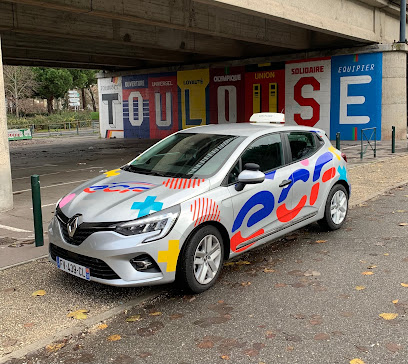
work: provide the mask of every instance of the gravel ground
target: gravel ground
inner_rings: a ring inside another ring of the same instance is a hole
[[[355,165],[348,168],[348,174],[352,187],[351,199],[350,201],[351,205],[356,205],[374,197],[380,193],[394,187],[402,184],[408,182],[408,154],[391,158],[385,159],[379,161],[361,165]]]

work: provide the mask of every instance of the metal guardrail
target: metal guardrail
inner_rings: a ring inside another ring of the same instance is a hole
[[[377,150],[376,145],[376,127],[372,127],[374,128],[369,128],[361,129],[361,145],[360,158],[362,159],[368,148],[369,146],[371,149],[374,153],[374,158],[376,158],[376,154]],[[367,143],[364,150],[363,151],[364,139],[368,142]],[[367,136],[366,132],[370,131],[371,129],[371,133],[369,137]],[[372,144],[373,139],[374,141],[374,147]]]

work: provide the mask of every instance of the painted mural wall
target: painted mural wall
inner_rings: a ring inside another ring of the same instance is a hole
[[[138,75],[99,79],[100,125],[102,137],[161,139],[178,130],[203,125],[247,122],[254,112],[285,112],[287,125],[306,125],[323,129],[333,141],[337,132],[341,133],[341,140],[359,140],[363,128],[377,127],[377,140],[381,139],[382,53],[338,56],[281,63],[192,70],[169,73]]]

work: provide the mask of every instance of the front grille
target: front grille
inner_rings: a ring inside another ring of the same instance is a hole
[[[73,237],[70,237],[68,233],[67,225],[69,218],[63,214],[60,208],[58,206],[56,213],[63,237],[65,242],[72,245],[79,246],[88,237],[95,232],[100,231],[113,231],[114,229],[111,223],[83,223],[79,225]]]
[[[51,258],[55,261],[57,256],[61,258],[86,267],[90,269],[90,273],[91,277],[92,277],[110,280],[116,279],[120,279],[120,277],[103,261],[99,259],[85,256],[66,250],[55,245],[51,243],[49,245],[49,250]]]

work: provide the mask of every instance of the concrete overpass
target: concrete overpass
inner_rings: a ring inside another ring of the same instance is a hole
[[[2,38],[4,64],[37,65],[60,67],[88,67],[113,70],[122,69],[142,69],[160,66],[201,63],[316,50],[342,48],[375,43],[391,43],[399,37],[399,6],[398,1],[374,0],[265,0],[261,2],[256,0],[151,0],[137,1],[77,0],[0,0],[0,30]]]
[[[383,108],[383,113],[392,115],[403,110],[403,125],[406,120],[406,44],[394,44],[399,38],[400,23],[399,18],[400,1],[374,0],[249,0],[141,0],[137,1],[81,0],[0,0],[0,33],[2,45],[0,56],[5,64],[102,69],[119,74],[141,70],[171,67],[175,69],[197,64],[235,64],[240,60],[245,63],[247,59],[260,60],[269,58],[286,59],[306,58],[310,55],[321,56],[344,52],[352,53],[354,49],[364,53],[372,49],[382,49],[390,52],[385,56],[383,69],[391,69],[383,75],[383,92],[389,92],[389,98],[397,101],[399,108]],[[12,207],[11,183],[2,77],[0,74],[0,211]]]

